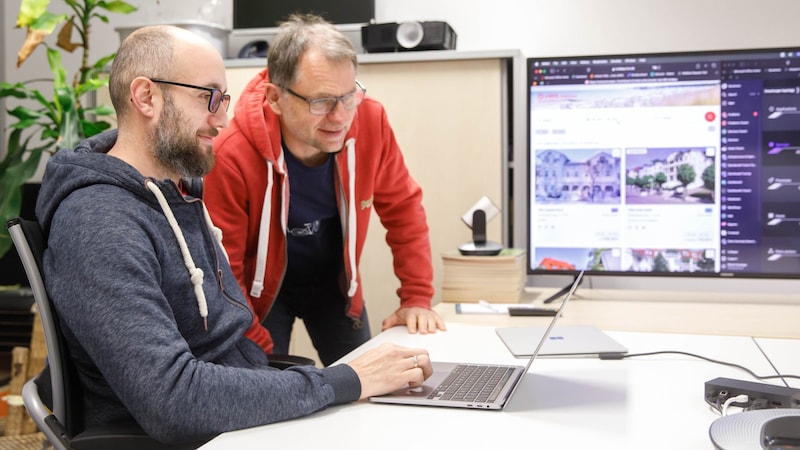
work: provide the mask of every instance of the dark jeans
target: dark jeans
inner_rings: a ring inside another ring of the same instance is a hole
[[[360,328],[355,328],[353,319],[345,315],[345,300],[336,283],[328,283],[324,285],[307,285],[288,288],[284,286],[272,307],[268,315],[262,323],[270,332],[274,345],[273,353],[278,354],[289,354],[289,344],[295,317],[301,318],[323,365],[327,366],[365,342],[371,337],[366,309],[362,312]]]

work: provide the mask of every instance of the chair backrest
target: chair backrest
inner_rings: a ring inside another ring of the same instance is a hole
[[[82,410],[82,391],[75,367],[69,357],[57,315],[45,288],[42,269],[43,254],[46,247],[46,241],[39,224],[35,221],[19,218],[7,222],[8,229],[28,277],[41,320],[48,354],[46,370],[49,371],[51,399],[44,399],[46,404],[48,400],[52,403],[48,405],[69,436],[81,431],[83,427],[81,414],[73,413]],[[40,390],[49,386],[39,386]],[[42,381],[48,381],[46,375]]]
[[[46,238],[37,222],[16,217],[7,222],[8,229],[29,280],[42,323],[48,353],[47,364],[42,373],[26,384],[26,388],[31,381],[35,381],[37,398],[51,411],[56,420],[55,425],[51,417],[34,419],[56,449],[93,450],[112,448],[116,450],[137,450],[145,448],[152,450],[180,450],[195,449],[207,441],[206,439],[180,444],[166,444],[156,441],[149,436],[133,421],[114,423],[86,429],[83,422],[83,389],[75,366],[69,357],[64,336],[61,330],[57,313],[45,288],[42,266],[43,257],[46,246]],[[46,414],[46,409],[37,404],[28,409]],[[23,390],[23,396],[27,409],[28,405]]]

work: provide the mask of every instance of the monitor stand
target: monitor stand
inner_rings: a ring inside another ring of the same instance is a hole
[[[572,282],[571,282],[554,294],[545,299],[543,303],[547,304],[551,303],[564,295],[569,292],[574,282],[578,275],[575,275]],[[581,282],[582,285],[582,279]]]

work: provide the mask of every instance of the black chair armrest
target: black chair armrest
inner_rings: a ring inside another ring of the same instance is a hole
[[[301,356],[285,354],[268,354],[269,361],[269,365],[274,368],[281,370],[294,366],[301,365],[315,365],[315,361],[309,358]]]
[[[143,449],[154,450],[191,450],[196,449],[209,441],[213,436],[199,441],[179,444],[165,444],[154,439],[145,433],[137,423],[130,421],[124,421],[93,427],[71,438],[70,445],[73,450],[139,450]]]

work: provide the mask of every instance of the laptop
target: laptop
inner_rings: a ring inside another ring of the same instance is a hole
[[[552,330],[548,339],[538,352],[538,356],[557,356],[610,357],[623,355],[628,352],[627,348],[596,327],[587,325],[559,325]],[[543,326],[528,326],[524,327],[505,327],[496,329],[496,333],[514,356],[520,358],[529,357],[535,349],[532,343],[541,338],[548,328]]]
[[[575,279],[557,314],[553,316],[549,325],[545,330],[528,360],[526,366],[485,364],[432,362],[433,374],[419,387],[406,387],[385,395],[369,397],[371,402],[379,403],[451,407],[496,410],[503,409],[511,398],[543,346],[572,295],[577,288],[583,276],[582,270]]]

